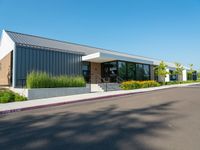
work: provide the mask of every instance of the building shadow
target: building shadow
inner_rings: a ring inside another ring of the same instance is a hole
[[[111,150],[134,150],[159,149],[151,145],[151,149],[149,146],[140,136],[157,137],[163,136],[158,131],[173,131],[173,129],[168,126],[168,122],[181,117],[174,113],[173,112],[173,105],[178,102],[172,101],[169,102],[142,108],[121,110],[115,105],[111,105],[107,107],[87,113],[73,113],[69,111],[65,112],[41,115],[29,115],[23,116],[16,119],[8,120],[4,119],[0,120],[0,150],[32,150],[34,149],[39,150]],[[149,117],[153,119],[145,119],[145,117]]]

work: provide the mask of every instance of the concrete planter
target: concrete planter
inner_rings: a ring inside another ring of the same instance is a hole
[[[29,100],[38,99],[54,97],[65,96],[80,94],[89,93],[91,92],[91,89],[89,84],[87,84],[86,87],[80,87],[64,88],[44,88],[28,89],[11,89],[14,91],[20,94],[21,95],[22,95],[26,96]]]

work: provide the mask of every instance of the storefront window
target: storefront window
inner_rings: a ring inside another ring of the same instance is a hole
[[[177,79],[177,75],[173,73],[173,70],[168,71],[170,72],[170,81],[176,81]]]
[[[150,80],[150,66],[148,65],[143,65],[144,72],[144,76],[143,80]]]
[[[136,64],[136,79],[140,81],[143,80],[150,80],[150,66],[145,64]]]
[[[133,63],[127,63],[127,76],[128,80],[136,80],[136,65]]]
[[[88,81],[89,83],[90,77],[90,63],[88,62],[83,62],[82,65],[82,73],[87,83]]]
[[[121,79],[126,80],[127,79],[126,70],[126,62],[120,62],[119,60],[118,65],[118,74]]]
[[[146,80],[150,80],[150,65],[144,64],[137,64],[132,62],[118,61],[119,62],[113,61],[115,62],[107,62],[102,64],[102,77],[103,77],[108,81],[112,82],[116,82],[117,81],[116,79],[118,75],[122,80],[126,81],[127,80],[140,80],[138,81]]]
[[[143,65],[141,64],[136,64],[136,80],[140,80],[139,81],[143,80],[144,76],[144,72]]]
[[[117,62],[107,62],[103,64],[103,70],[102,75],[107,81],[112,82],[116,82],[117,72]]]

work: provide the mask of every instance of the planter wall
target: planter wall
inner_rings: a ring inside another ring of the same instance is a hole
[[[86,87],[80,87],[64,88],[44,88],[28,89],[11,89],[14,91],[20,94],[21,95],[22,95],[26,96],[29,100],[38,99],[54,97],[65,96],[80,94],[89,93],[91,92],[91,89],[89,84],[87,84]]]

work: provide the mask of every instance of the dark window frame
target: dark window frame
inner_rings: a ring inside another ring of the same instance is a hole
[[[137,76],[137,68],[136,66],[138,65],[142,65],[143,72],[144,70],[144,66],[148,66],[148,79],[145,79],[144,74],[143,77],[139,80],[143,81],[144,80],[150,80],[151,78],[151,65],[149,64],[145,64],[136,62],[124,61],[120,60],[116,60],[114,61],[109,61],[101,64],[102,73],[102,77],[105,77],[104,70],[104,64],[107,63],[116,62],[117,69],[116,67],[117,72],[117,76],[121,77],[120,76],[119,71],[119,62],[123,62],[126,63],[126,70],[125,74],[126,74],[125,80],[129,80],[128,77],[128,64],[134,64],[135,66],[135,73],[134,75],[135,79],[133,80],[138,80],[136,74]]]

